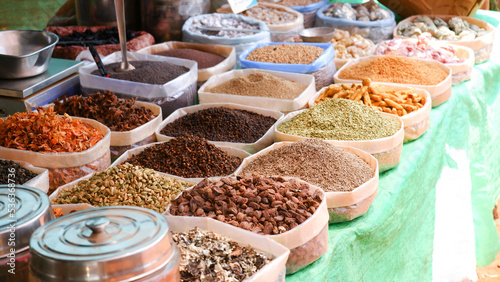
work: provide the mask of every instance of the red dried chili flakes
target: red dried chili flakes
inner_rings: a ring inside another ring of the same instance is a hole
[[[52,106],[46,109],[42,108],[37,108],[38,112],[19,112],[12,115],[5,119],[0,119],[0,146],[17,149],[44,153],[53,152],[79,152],[84,151],[90,148],[100,141],[104,136],[100,131],[89,124],[82,121],[73,119],[67,115],[61,116],[56,114]]]

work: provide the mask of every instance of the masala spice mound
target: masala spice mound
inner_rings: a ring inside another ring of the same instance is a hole
[[[0,146],[10,148],[44,153],[63,152],[79,152],[87,150],[96,144],[104,137],[102,133],[91,125],[83,121],[74,119],[67,115],[62,116],[55,113],[52,106],[46,109],[41,107],[37,108],[37,112],[19,112],[12,115],[5,119],[0,119]]]

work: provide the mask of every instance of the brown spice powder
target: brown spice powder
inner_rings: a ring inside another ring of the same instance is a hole
[[[366,78],[370,78],[372,81],[423,85],[436,85],[443,81],[448,76],[447,72],[440,68],[434,63],[404,57],[394,56],[382,56],[372,60],[362,61],[343,70],[339,74],[339,78],[344,79],[351,79],[360,80]]]
[[[293,64],[310,64],[314,62],[325,50],[319,47],[309,45],[295,44],[280,44],[278,45],[273,45],[257,48],[250,53],[246,58],[246,60],[264,62],[270,63]]]

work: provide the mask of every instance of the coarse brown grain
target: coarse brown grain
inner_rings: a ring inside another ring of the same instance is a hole
[[[280,44],[276,45],[271,45],[257,48],[252,51],[246,58],[246,60],[254,61],[271,63],[290,64],[310,64],[314,62],[324,51],[324,49],[319,47],[309,45],[301,44]]]
[[[395,56],[381,56],[371,60],[366,60],[350,66],[340,71],[338,77],[342,79],[349,79],[360,80],[366,78],[370,78],[372,81],[397,83],[406,84],[429,85],[436,85],[443,81],[448,75],[448,73],[439,67],[433,62],[429,62],[410,58]]]
[[[197,61],[198,65],[198,69],[203,69],[212,67],[219,64],[227,58],[218,54],[211,53],[198,50],[194,49],[186,49],[180,48],[178,49],[171,49],[159,52],[154,55],[157,55],[180,58]]]
[[[208,92],[238,95],[245,96],[249,96],[268,97],[282,99],[293,99],[299,96],[307,87],[307,85],[297,82],[274,76],[274,75],[262,72],[258,72],[241,76],[230,80],[207,90]]]

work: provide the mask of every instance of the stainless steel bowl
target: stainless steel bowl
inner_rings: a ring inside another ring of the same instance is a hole
[[[0,31],[0,78],[9,79],[23,78],[35,76],[46,71],[48,67],[53,50],[59,39],[57,35],[53,33],[41,30],[8,30],[6,31]]]
[[[317,27],[313,28],[310,28],[302,30],[299,34],[299,35],[304,42],[328,42],[333,39],[335,29],[331,27]]]

